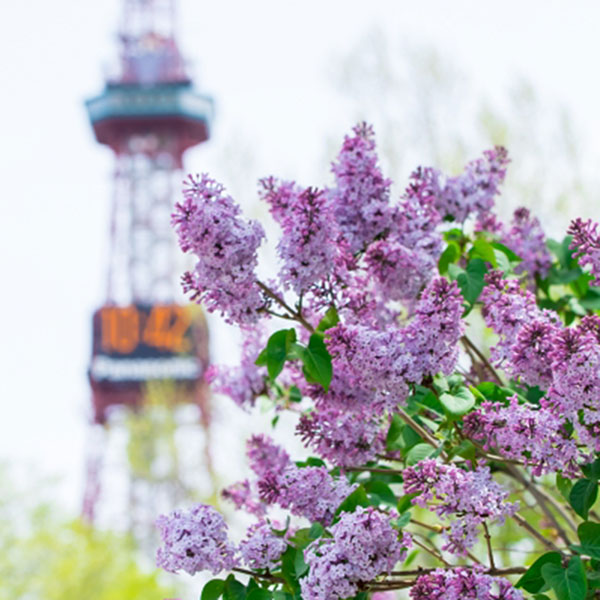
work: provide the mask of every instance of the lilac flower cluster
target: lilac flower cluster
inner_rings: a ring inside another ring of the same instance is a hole
[[[265,236],[263,229],[257,221],[245,222],[239,217],[240,209],[229,196],[225,195],[223,187],[205,174],[200,177],[189,176],[184,194],[184,202],[176,204],[172,220],[183,252],[191,252],[199,258],[193,271],[184,273],[183,280],[184,291],[192,292],[191,299],[202,304],[211,312],[219,309],[229,323],[251,323],[257,321],[257,311],[265,304],[256,281],[257,249]]]
[[[273,569],[287,548],[287,543],[283,536],[275,534],[267,521],[259,521],[249,528],[247,532],[246,537],[240,544],[239,548],[244,564],[251,568],[258,569]]]
[[[425,459],[413,467],[407,467],[403,472],[405,494],[418,494],[411,502],[425,508],[434,499],[440,501],[433,509],[439,516],[454,515],[449,527],[444,533],[446,540],[444,549],[459,555],[465,555],[477,540],[480,524],[485,523],[503,523],[506,518],[512,516],[518,508],[518,504],[507,502],[508,492],[492,479],[489,468],[480,466],[472,471],[465,471],[454,465],[441,464],[432,459]]]
[[[435,207],[442,217],[451,217],[458,222],[462,223],[473,213],[480,217],[493,209],[495,196],[499,193],[500,186],[504,180],[509,159],[506,150],[500,146],[491,150],[484,152],[484,156],[467,164],[463,173],[457,176],[448,178],[444,181],[442,175],[436,172],[437,177],[430,177],[431,189],[431,194],[435,199]]]
[[[571,222],[568,230],[568,234],[573,236],[573,240],[569,248],[575,251],[573,255],[582,266],[590,265],[593,278],[592,285],[600,286],[600,235],[597,230],[599,224],[590,220],[584,221],[579,217]]]
[[[238,564],[235,554],[235,548],[228,538],[227,533],[227,526],[223,518],[214,508],[204,505],[198,505],[187,511],[179,510],[175,511],[169,516],[162,515],[155,521],[164,545],[157,550],[157,565],[166,570],[172,572],[183,570],[192,575],[202,570],[210,570],[214,575],[224,570],[230,570]]]
[[[332,241],[337,235],[335,221],[324,192],[311,188],[301,189],[292,182],[280,182],[272,177],[261,179],[261,197],[271,206],[271,212],[282,228],[283,234],[278,245],[278,253],[283,265],[279,275],[283,288],[291,288],[298,294],[308,290],[332,271],[337,251]]]
[[[532,217],[528,209],[522,207],[515,210],[510,228],[501,238],[501,242],[518,255],[522,260],[515,269],[516,274],[527,272],[532,281],[537,276],[543,279],[547,276],[552,262],[551,256],[546,246],[546,238],[539,221],[536,217]]]
[[[267,475],[278,475],[282,473],[286,467],[291,465],[290,457],[286,451],[280,446],[275,443],[270,437],[262,434],[252,436],[247,440],[246,447],[246,452],[250,463],[250,467],[259,477],[263,477]]]
[[[567,433],[563,425],[563,421],[550,411],[519,403],[517,394],[510,399],[510,406],[505,406],[500,403],[484,402],[479,409],[466,415],[463,422],[463,434],[470,438],[483,444],[486,449],[493,449],[501,455],[510,459],[520,460],[533,467],[532,471],[535,476],[559,471],[577,474],[578,470],[577,465],[578,451],[576,443]]]
[[[255,326],[241,326],[243,340],[240,364],[235,367],[216,366],[211,365],[205,374],[205,380],[211,384],[211,389],[215,392],[229,396],[238,406],[245,408],[254,406],[256,397],[267,392],[265,381],[267,374],[266,367],[259,367],[255,365],[256,358],[266,343],[262,330]]]
[[[351,485],[343,478],[334,479],[328,472],[325,467],[298,467],[290,464],[280,475],[270,473],[261,478],[258,483],[260,496],[267,503],[275,503],[293,514],[307,518],[310,522],[318,522],[324,525],[329,525],[342,501],[355,489],[356,485]]]
[[[383,452],[385,445],[385,441],[382,434],[380,419],[361,406],[356,411],[349,408],[335,407],[330,408],[326,407],[301,416],[296,429],[302,440],[306,445],[310,445],[316,452],[320,456],[339,466],[349,467],[362,465],[375,458],[377,454]]]
[[[418,577],[416,583],[411,589],[409,595],[412,600],[523,600],[522,592],[513,587],[508,580],[483,573],[481,570],[460,567],[452,569],[438,569]]]
[[[358,507],[353,513],[343,513],[339,521],[331,527],[332,537],[315,541],[305,549],[304,558],[310,569],[307,575],[300,581],[303,599],[308,600],[334,600],[352,597],[358,592],[359,584],[367,582],[384,573],[389,573],[397,563],[405,559],[407,550],[412,546],[411,537],[406,533],[399,539],[399,533],[390,526],[390,516],[371,507],[367,508]]]
[[[336,182],[336,187],[328,190],[329,202],[332,208],[335,221],[352,254],[362,250],[389,227],[389,201],[391,181],[383,176],[378,164],[378,159],[375,149],[374,131],[370,125],[363,123],[354,127],[352,136],[346,136],[341,150],[332,167]]]
[[[254,488],[250,481],[246,479],[235,483],[223,489],[221,493],[222,498],[233,503],[237,510],[243,509],[250,514],[260,517],[266,515],[266,505],[258,497],[258,490]]]

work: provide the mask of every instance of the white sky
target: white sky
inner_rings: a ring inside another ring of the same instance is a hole
[[[3,282],[0,297],[0,459],[15,461],[26,475],[30,468],[63,476],[65,505],[78,508],[83,472],[83,445],[88,397],[85,373],[90,350],[90,312],[101,302],[110,194],[111,153],[94,143],[82,102],[102,89],[102,67],[114,54],[114,37],[119,11],[119,0],[32,0],[5,3],[0,21],[0,141],[1,206],[0,255]],[[494,98],[516,74],[533,82],[543,103],[563,101],[575,117],[595,158],[600,156],[599,3],[591,1],[507,0],[501,3],[470,0],[408,2],[400,0],[207,1],[180,0],[180,42],[186,56],[199,68],[198,88],[215,95],[217,118],[213,133],[215,140],[241,140],[251,152],[253,168],[265,175],[272,172],[305,180],[314,172],[327,136],[341,139],[353,123],[349,106],[327,80],[334,59],[351,51],[359,39],[376,26],[392,37],[433,47],[458,65],[479,91]],[[216,141],[190,153],[186,161],[190,170],[221,169]],[[373,115],[374,122],[385,121],[385,115]]]

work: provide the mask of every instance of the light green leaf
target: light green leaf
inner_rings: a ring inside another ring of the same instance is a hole
[[[406,457],[406,463],[408,466],[412,466],[425,459],[432,455],[435,451],[434,447],[427,443],[421,443],[414,446],[408,453]]]
[[[454,419],[458,418],[466,414],[475,404],[475,397],[471,391],[465,387],[461,387],[458,391],[452,394],[448,393],[441,394],[439,399],[448,416]]]

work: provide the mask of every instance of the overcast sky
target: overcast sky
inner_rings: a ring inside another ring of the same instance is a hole
[[[102,299],[112,158],[109,151],[95,144],[82,101],[102,90],[102,68],[114,55],[114,36],[119,14],[119,0],[95,2],[76,0],[6,2],[0,22],[0,134],[1,212],[0,259],[3,273],[0,300],[0,459],[15,461],[25,475],[31,467],[63,477],[62,495],[67,506],[78,507],[83,469],[83,449],[89,397],[85,375],[90,347],[90,315]],[[179,1],[180,40],[183,51],[193,63],[199,89],[215,97],[217,114],[213,135],[215,141],[189,153],[186,163],[191,171],[213,170],[225,177],[228,171],[221,163],[223,147],[240,142],[251,155],[252,168],[258,174],[275,173],[307,180],[315,170],[316,161],[322,158],[324,139],[341,139],[352,125],[353,113],[350,104],[330,82],[331,69],[375,26],[391,38],[435,48],[445,59],[458,64],[477,92],[497,96],[516,75],[532,81],[542,102],[564,102],[585,134],[592,154],[600,157],[600,77],[598,73],[600,4],[592,1],[562,2],[545,0],[490,2],[475,1],[323,0]],[[385,115],[372,114],[372,121],[385,123]]]

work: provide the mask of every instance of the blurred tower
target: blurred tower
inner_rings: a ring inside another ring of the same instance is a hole
[[[213,108],[212,99],[196,92],[187,73],[175,38],[175,0],[123,0],[123,15],[119,35],[119,63],[115,74],[107,79],[103,93],[85,102],[97,142],[111,148],[115,156],[105,303],[93,315],[93,345],[89,373],[93,405],[93,424],[90,431],[86,488],[83,505],[83,516],[93,522],[101,495],[102,465],[111,431],[128,426],[128,443],[145,446],[146,465],[131,472],[128,509],[131,528],[141,527],[161,509],[159,487],[176,490],[182,487],[166,475],[153,473],[153,463],[160,460],[152,439],[157,433],[150,425],[141,426],[150,396],[154,406],[161,403],[176,412],[176,404],[197,407],[203,427],[207,462],[209,414],[206,395],[201,381],[208,359],[208,348],[206,324],[200,311],[178,303],[178,252],[169,219],[182,181],[182,159],[184,150],[208,140]],[[148,516],[135,519],[145,511]]]

